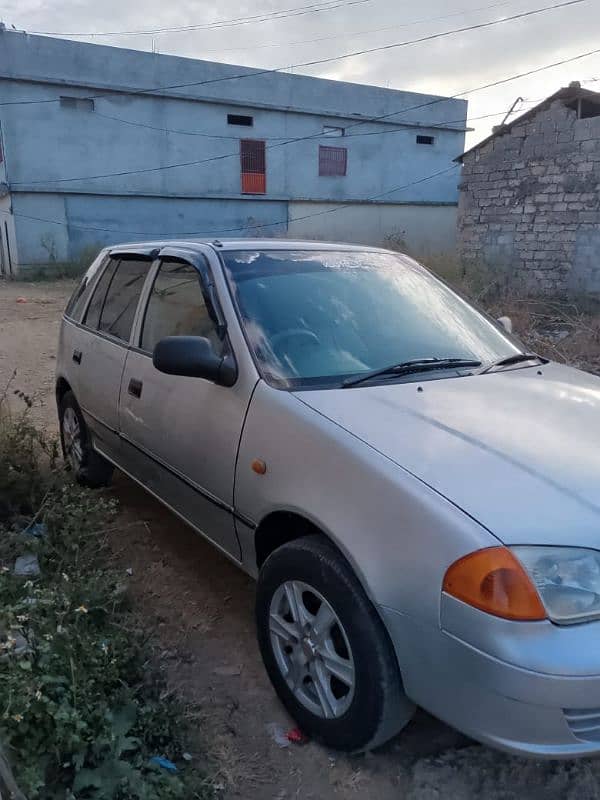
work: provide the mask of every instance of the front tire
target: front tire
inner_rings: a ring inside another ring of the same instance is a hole
[[[106,486],[111,482],[114,467],[94,450],[91,443],[91,437],[80,409],[72,392],[68,391],[62,397],[59,404],[60,434],[63,453],[67,466],[73,473],[78,482],[91,487]]]
[[[381,619],[343,556],[322,536],[310,535],[284,545],[273,552],[263,565],[258,579],[256,614],[258,639],[264,663],[278,696],[304,733],[328,746],[347,752],[370,750],[382,744],[402,729],[414,714],[414,706],[404,693],[396,657]]]

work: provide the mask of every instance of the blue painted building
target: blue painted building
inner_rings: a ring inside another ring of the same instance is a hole
[[[0,31],[0,119],[1,137],[0,190],[1,270],[6,274],[87,257],[91,251],[111,242],[163,236],[293,236],[383,244],[389,240],[426,253],[453,247],[459,174],[452,161],[464,150],[466,101],[433,96],[31,35],[4,29]]]

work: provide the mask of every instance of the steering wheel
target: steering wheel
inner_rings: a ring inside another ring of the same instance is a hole
[[[293,337],[302,337],[314,345],[320,345],[320,341],[318,337],[314,332],[304,328],[290,328],[273,335],[271,343],[274,350],[278,349],[283,342]]]

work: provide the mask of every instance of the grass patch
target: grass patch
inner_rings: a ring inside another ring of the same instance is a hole
[[[19,270],[19,274],[15,276],[15,280],[34,283],[45,282],[59,280],[72,280],[81,278],[91,263],[92,259],[88,261],[60,262],[53,262],[45,264],[37,264],[33,266],[22,266]]]
[[[190,732],[183,708],[167,689],[162,673],[153,666],[150,637],[127,602],[127,586],[113,568],[105,532],[115,516],[115,502],[107,496],[73,485],[60,467],[57,443],[34,428],[26,412],[10,415],[5,401],[0,406],[0,795],[43,800],[205,800],[213,795],[210,782],[182,756],[190,746]],[[40,575],[17,576],[13,572],[16,558],[25,554],[36,556]],[[172,773],[151,760],[157,755],[175,763],[177,771]]]
[[[76,258],[66,261],[58,261],[53,259],[43,263],[27,264],[20,265],[17,280],[32,282],[52,281],[62,279],[78,279],[83,275],[100,251],[101,245],[83,247]]]

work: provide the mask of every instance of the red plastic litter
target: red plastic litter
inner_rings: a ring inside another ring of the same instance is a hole
[[[289,741],[293,743],[302,745],[308,743],[309,740],[307,736],[301,732],[299,728],[294,728],[286,733],[286,736]]]
[[[15,299],[17,303],[27,303],[27,299],[24,297],[19,297]]]

